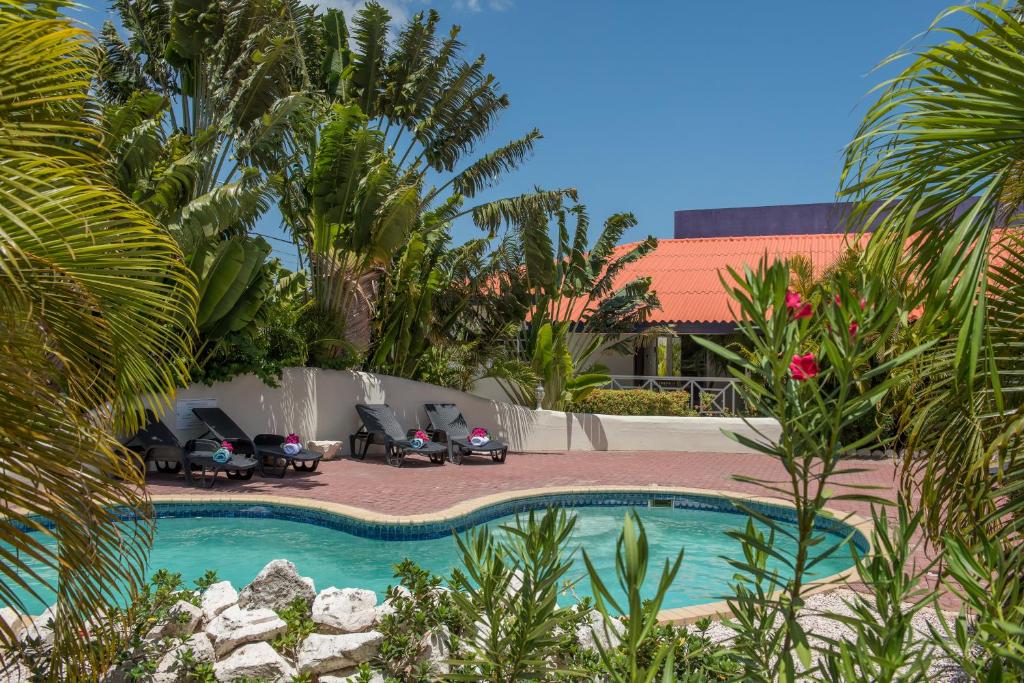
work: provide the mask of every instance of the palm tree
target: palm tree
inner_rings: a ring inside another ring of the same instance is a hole
[[[518,364],[503,363],[503,359],[526,314],[528,295],[525,289],[512,286],[505,274],[519,269],[517,242],[514,234],[508,234],[495,245],[493,239],[481,237],[453,247],[450,226],[429,213],[422,218],[425,228],[414,233],[395,261],[395,266],[384,280],[374,318],[375,335],[366,366],[369,370],[468,390],[475,381],[498,370],[503,377],[514,367],[521,376],[525,372],[529,386],[534,384],[532,372]]]
[[[124,104],[142,90],[160,93],[170,105],[161,124],[190,144],[190,151],[202,162],[192,192],[194,198],[245,175],[248,169],[257,169],[268,175],[279,171],[287,160],[282,151],[282,139],[293,122],[292,117],[302,112],[310,84],[303,46],[304,34],[315,26],[313,7],[291,0],[215,0],[198,10],[195,4],[182,0],[118,0],[113,4],[129,37],[125,41],[109,21],[103,28],[100,42],[102,58],[97,81],[99,90],[107,101]]]
[[[109,184],[102,131],[94,124],[99,110],[88,94],[95,61],[88,34],[57,14],[58,5],[6,0],[0,6],[0,220],[0,302],[3,351],[0,357],[0,474],[5,520],[0,532],[0,602],[28,610],[19,595],[34,585],[57,593],[52,679],[69,680],[100,669],[112,656],[110,633],[89,623],[90,617],[140,588],[151,529],[147,523],[122,524],[114,512],[123,507],[146,518],[149,511],[139,469],[123,455],[113,432],[136,429],[144,396],[165,406],[176,386],[186,380],[195,303],[194,282],[175,243],[154,220]],[[0,647],[7,652],[15,636],[6,624],[0,624]]]
[[[935,24],[949,40],[923,50],[899,74],[881,86],[881,96],[869,112],[847,153],[842,192],[863,201],[862,219],[877,226],[866,251],[870,265],[899,278],[899,286],[909,297],[907,308],[922,311],[904,341],[908,346],[929,338],[939,340],[930,352],[901,372],[907,389],[901,406],[901,424],[909,439],[908,452],[926,451],[931,457],[905,459],[905,486],[913,488],[918,480],[929,533],[936,539],[948,531],[970,535],[989,527],[1016,534],[1006,513],[1020,505],[1020,497],[1005,496],[1024,485],[1021,444],[1023,382],[1021,318],[1024,313],[1024,244],[1018,231],[1002,229],[1020,225],[1020,207],[1024,206],[1024,113],[1024,25],[1015,13],[990,3],[943,12]],[[941,24],[950,15],[978,22],[973,33]],[[995,496],[989,467],[997,462],[1002,489]]]
[[[305,33],[317,26],[312,7],[288,0],[220,0],[204,5],[201,12],[189,2],[119,0],[113,4],[128,35],[124,39],[109,21],[103,28],[100,43],[101,60],[96,83],[104,99],[118,186],[171,229],[199,282],[197,365],[202,369],[230,335],[250,335],[272,288],[276,266],[267,260],[272,250],[266,241],[250,234],[259,218],[268,210],[283,168],[290,162],[283,142],[298,119],[306,113],[310,83],[303,47]]]
[[[324,148],[324,137],[342,112],[362,111],[365,138],[373,140],[374,153],[386,162],[396,188],[416,188],[402,196],[414,202],[411,222],[385,243],[332,244],[330,273],[334,285],[313,292],[321,345],[332,345],[326,357],[361,355],[371,349],[371,320],[380,318],[373,308],[386,277],[401,266],[394,258],[414,241],[431,241],[430,232],[468,215],[491,236],[503,225],[518,225],[531,210],[554,210],[572,190],[540,191],[478,204],[469,201],[522,164],[541,135],[537,130],[469,162],[465,159],[480,146],[509,101],[492,75],[485,72],[483,56],[469,63],[462,58],[457,26],[442,40],[437,35],[438,15],[434,10],[414,16],[391,45],[386,38],[391,17],[381,5],[372,1],[353,15],[351,36],[341,11],[329,10],[319,17],[320,31],[303,47],[308,61],[319,65],[310,71],[312,100],[300,120],[282,139],[293,163],[286,169],[282,186],[281,211],[295,238],[308,255],[314,283],[325,281],[324,244],[314,244],[318,169],[323,167],[322,154],[336,152]]]
[[[543,406],[550,409],[562,409],[611,381],[606,369],[592,360],[602,351],[629,351],[639,337],[637,333],[660,303],[648,277],[641,276],[622,284],[615,283],[625,267],[639,260],[656,248],[657,240],[650,236],[626,249],[616,249],[624,232],[638,223],[631,213],[615,214],[607,219],[593,246],[589,246],[589,217],[583,204],[575,204],[550,213],[535,213],[522,224],[521,262],[525,264],[519,275],[531,301],[520,335],[519,346],[524,360],[530,364],[545,390]],[[528,406],[533,403],[533,387],[504,383],[505,390],[514,399]],[[552,242],[549,218],[555,221],[557,240]],[[576,222],[571,234],[568,223],[571,218]]]
[[[450,201],[453,196],[468,201],[499,182],[504,175],[517,169],[532,153],[534,144],[543,137],[537,128],[471,161],[466,158],[482,145],[503,111],[511,105],[508,95],[502,92],[495,76],[485,71],[487,61],[482,54],[472,61],[463,60],[459,26],[453,26],[444,38],[438,36],[439,15],[434,9],[414,15],[391,44],[387,39],[391,16],[381,4],[372,0],[353,15],[351,36],[341,11],[329,10],[321,17],[322,29],[319,50],[322,65],[314,77],[315,88],[330,101],[358,105],[373,126],[383,134],[385,150],[405,182],[423,185],[420,213],[445,205],[450,221],[469,214],[478,226],[492,232],[504,225],[518,225],[534,210],[556,210],[565,196],[574,196],[573,189],[539,191],[478,204]]]
[[[378,130],[368,127],[366,118],[357,105],[333,105],[316,135],[306,139],[309,169],[304,175],[302,190],[303,205],[301,209],[293,203],[283,207],[295,233],[306,247],[312,286],[312,300],[318,337],[313,345],[312,355],[315,362],[330,365],[338,360],[347,363],[356,355],[365,351],[369,343],[370,304],[375,299],[379,273],[384,272],[396,254],[406,243],[418,220],[419,186],[402,177],[385,152],[383,135]]]
[[[272,248],[263,238],[249,235],[258,218],[267,211],[271,198],[269,186],[255,170],[196,196],[196,187],[205,172],[206,155],[192,143],[192,137],[179,130],[168,134],[166,119],[171,102],[157,91],[141,90],[131,94],[123,104],[105,105],[103,120],[113,164],[113,184],[164,225],[179,244],[200,286],[196,325],[199,339],[195,355],[197,366],[202,369],[230,334],[251,334],[273,287],[277,265],[267,260]]]

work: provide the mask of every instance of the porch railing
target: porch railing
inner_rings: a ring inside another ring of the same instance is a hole
[[[611,381],[606,387],[610,389],[643,389],[657,391],[688,391],[690,408],[703,414],[718,415],[737,414],[743,403],[736,394],[736,380],[732,378],[710,377],[611,375]]]

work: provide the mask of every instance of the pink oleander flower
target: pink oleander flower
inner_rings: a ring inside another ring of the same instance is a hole
[[[220,446],[229,452],[233,453],[234,449],[233,445],[227,440],[223,440],[220,445]]]
[[[841,303],[841,299],[839,294],[834,295],[834,301],[836,305],[840,305]]]
[[[417,430],[415,433],[413,438],[416,438],[426,442],[430,440],[428,435],[422,430]]]
[[[802,356],[797,354],[793,356],[789,368],[793,379],[797,381],[801,381],[815,377],[819,373],[819,368],[817,364],[813,353],[809,353]]]
[[[810,302],[805,302],[798,293],[792,290],[787,290],[785,298],[785,305],[790,312],[794,320],[798,320],[804,318],[809,317],[814,313]]]
[[[297,434],[293,433],[289,433],[286,437],[284,443],[292,443],[297,444],[301,443],[300,438]]]
[[[851,321],[849,328],[849,334],[854,337],[857,333],[859,328],[857,321]]]
[[[867,302],[866,298],[861,298],[859,302],[860,307],[862,310],[866,308]]]

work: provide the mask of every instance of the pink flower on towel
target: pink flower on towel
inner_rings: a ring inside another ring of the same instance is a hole
[[[422,430],[417,430],[415,433],[413,438],[419,439],[427,443],[430,439],[428,435]]]
[[[300,439],[298,435],[294,433],[289,433],[286,437],[284,443],[290,443],[299,444],[301,443]]]
[[[488,436],[488,432],[482,428],[478,427],[473,429],[470,435],[472,437],[484,437]]]
[[[227,440],[223,440],[220,445],[220,447],[232,453],[234,452],[234,448],[232,444]]]

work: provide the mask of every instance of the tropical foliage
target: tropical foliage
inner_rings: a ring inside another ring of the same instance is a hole
[[[844,547],[845,540],[831,544],[815,525],[826,504],[838,501],[883,502],[865,491],[835,495],[830,489],[835,478],[857,472],[843,458],[861,447],[882,442],[877,428],[855,440],[846,440],[850,429],[895,387],[896,378],[890,372],[922,352],[917,346],[894,358],[887,342],[900,322],[899,301],[877,297],[883,286],[870,271],[862,272],[857,288],[844,287],[816,293],[816,300],[828,302],[814,308],[791,290],[787,263],[764,263],[754,272],[730,271],[730,292],[742,316],[739,326],[751,352],[744,357],[704,339],[700,342],[728,360],[745,402],[783,425],[780,438],[733,436],[741,443],[779,460],[791,476],[783,481],[742,478],[794,503],[797,530],[790,533],[770,518],[746,505],[742,507],[765,528],[750,526],[734,535],[746,548],[745,559],[730,561],[740,571],[730,605],[740,627],[736,647],[748,680],[795,680],[799,672],[812,669],[812,649],[807,635],[797,618],[816,565]],[[799,545],[795,557],[788,557],[772,549],[775,538],[787,535]],[[765,569],[768,556],[786,566],[787,580]]]
[[[574,204],[549,213],[534,214],[523,225],[520,245],[523,268],[508,277],[513,285],[523,290],[530,303],[516,346],[521,359],[531,367],[545,392],[542,406],[548,409],[563,409],[574,401],[582,400],[595,389],[607,384],[610,379],[605,368],[593,360],[601,350],[632,350],[639,327],[660,304],[649,277],[641,276],[616,287],[616,280],[626,266],[639,260],[658,245],[652,236],[627,248],[616,249],[625,231],[636,225],[636,218],[629,213],[616,214],[608,218],[593,245],[589,243],[589,217],[583,204]],[[531,405],[534,387],[504,382],[503,387],[512,398],[525,405]],[[556,239],[551,238],[549,220],[553,220]],[[576,221],[570,232],[569,220]]]
[[[313,361],[322,363],[366,350],[372,304],[376,300],[377,274],[388,266],[396,251],[406,243],[418,219],[418,185],[404,181],[384,150],[384,139],[380,131],[367,128],[367,118],[356,105],[334,105],[316,136],[310,156],[310,170],[303,186],[303,197],[309,197],[309,205],[298,210],[291,206],[287,215],[292,216],[292,229],[306,249],[312,284],[311,295],[319,334],[313,345]],[[358,335],[352,328],[362,326],[364,332]]]
[[[468,216],[491,236],[503,225],[517,225],[528,212],[555,208],[571,190],[542,191],[466,206],[467,202],[520,166],[541,136],[537,130],[472,160],[466,158],[483,143],[509,101],[492,74],[486,73],[484,56],[466,62],[455,26],[444,39],[437,35],[439,16],[434,10],[414,15],[391,44],[387,39],[391,16],[381,5],[372,1],[353,15],[350,29],[341,11],[329,10],[317,18],[316,40],[304,43],[306,58],[317,57],[303,123],[294,127],[284,142],[292,152],[282,186],[280,206],[286,224],[307,255],[312,279],[314,362],[351,365],[365,356],[367,367],[415,377],[422,352],[409,346],[420,341],[396,335],[396,322],[375,308],[384,286],[398,285],[390,291],[399,297],[412,290],[425,295],[434,287],[421,281],[425,272],[439,286],[462,283],[436,281],[443,272],[426,270],[412,261],[428,249],[438,259],[448,248],[442,236],[459,217]],[[451,317],[428,318],[427,308],[419,307],[419,340],[444,336]],[[476,250],[470,246],[444,255],[443,262],[457,262]],[[406,301],[405,314],[418,305]],[[396,313],[394,296],[388,313]]]
[[[946,528],[970,531],[980,519],[999,518],[998,498],[992,495],[991,464],[1010,477],[1021,470],[1018,374],[1020,327],[1013,323],[1021,311],[1021,236],[1003,228],[1016,225],[1024,191],[1019,179],[1018,143],[1024,138],[1024,120],[1008,107],[1024,89],[1024,27],[1014,15],[993,4],[955,10],[980,23],[981,29],[972,35],[958,28],[938,27],[950,40],[922,52],[893,80],[884,84],[878,104],[871,109],[848,153],[844,192],[868,200],[883,197],[890,201],[864,216],[878,223],[868,251],[876,268],[901,273],[900,284],[923,313],[912,330],[915,339],[937,339],[934,351],[903,372],[908,386],[901,416],[911,452],[956,453],[958,457],[909,460],[905,464],[907,485],[920,473],[927,528],[934,537]]]
[[[518,274],[506,280],[502,274],[536,247],[524,226],[560,212],[565,199],[576,199],[572,189],[543,190],[481,203],[473,200],[527,160],[541,135],[536,129],[491,151],[479,152],[509,101],[482,57],[466,60],[457,26],[444,34],[436,11],[415,14],[391,41],[387,39],[391,16],[374,1],[347,17],[335,9],[320,13],[290,0],[264,0],[254,3],[220,0],[201,12],[185,2],[115,2],[125,36],[108,23],[102,33],[97,89],[104,97],[117,186],[171,229],[199,282],[198,355],[193,377],[208,380],[250,370],[265,377],[293,354],[265,354],[266,321],[296,318],[304,339],[305,363],[336,368],[356,367],[467,388],[481,376],[496,375],[531,394],[539,371],[557,385],[567,358],[557,347],[567,332],[560,320],[551,322],[558,362],[522,360],[500,352],[514,342],[534,295]],[[285,299],[273,295],[276,267],[267,260],[272,248],[253,232],[275,201],[308,276],[302,296]],[[462,245],[452,245],[452,226],[459,220],[475,223],[484,234]],[[594,349],[572,352],[582,364]]]
[[[396,266],[383,283],[375,324],[374,345],[367,362],[367,369],[469,390],[474,380],[488,373],[507,351],[502,345],[516,334],[527,309],[521,292],[507,286],[504,273],[519,268],[513,240],[506,238],[494,245],[494,240],[479,237],[453,248],[450,226],[439,222],[435,214],[428,214],[422,218],[427,227],[414,235],[396,260]]]
[[[976,6],[954,8],[938,18],[936,32],[948,39],[917,54],[895,79],[882,84],[879,102],[870,110],[847,155],[843,192],[864,201],[863,217],[878,225],[867,250],[871,265],[881,272],[899,273],[899,282],[921,314],[903,345],[931,341],[932,350],[899,372],[906,389],[897,404],[908,455],[903,464],[903,487],[920,495],[924,531],[948,551],[950,572],[965,583],[955,587],[980,614],[977,629],[985,656],[981,665],[997,676],[1015,676],[1021,671],[1020,630],[1024,617],[1018,610],[1005,611],[982,596],[999,595],[1000,605],[1021,604],[1021,585],[1012,579],[1024,570],[1019,541],[1024,470],[1020,436],[1021,299],[1024,245],[1018,228],[1024,188],[1020,181],[1020,143],[1024,136],[1024,120],[1014,106],[1024,91],[1024,29],[1019,10],[982,2]],[[973,33],[957,26],[955,20],[965,18],[977,25]]]
[[[95,124],[102,112],[89,93],[96,62],[88,34],[57,14],[58,4],[25,3],[15,0],[0,4],[0,232],[4,256],[0,268],[3,352],[0,356],[0,462],[5,522],[0,528],[0,601],[25,610],[19,591],[58,591],[53,649],[48,666],[56,680],[109,659],[112,654],[110,634],[86,620],[141,588],[150,525],[121,522],[114,510],[125,508],[144,516],[148,509],[138,468],[125,458],[113,434],[138,428],[144,394],[165,405],[177,386],[187,379],[196,297],[194,279],[175,243],[151,215],[131,202],[111,183],[105,132]],[[0,624],[0,648],[8,650],[15,636],[7,622]]]
[[[257,318],[274,285],[269,243],[249,233],[268,208],[285,158],[280,140],[303,100],[300,94],[308,87],[298,41],[302,27],[312,21],[312,11],[301,5],[271,0],[267,2],[218,2],[200,13],[187,2],[118,2],[114,5],[129,36],[124,40],[110,22],[104,26],[100,41],[101,61],[95,83],[108,103],[104,111],[117,186],[168,228],[180,245],[199,284],[197,376],[228,336],[255,332]]]

